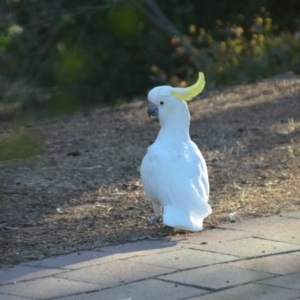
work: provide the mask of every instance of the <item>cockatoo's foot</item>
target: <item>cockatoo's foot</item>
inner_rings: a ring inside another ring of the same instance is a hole
[[[162,222],[162,216],[158,216],[158,217],[155,216],[151,218],[147,218],[147,223],[150,225],[152,225],[158,222]]]

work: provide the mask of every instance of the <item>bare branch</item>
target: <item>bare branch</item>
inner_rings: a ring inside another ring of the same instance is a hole
[[[137,10],[143,14],[146,18],[152,25],[154,27],[170,41],[175,37],[178,39],[178,43],[186,50],[182,54],[189,57],[192,57],[192,47],[182,36],[178,29],[174,25],[163,13],[158,6],[154,0],[145,0],[145,6],[141,5],[138,1],[134,0],[127,1]]]

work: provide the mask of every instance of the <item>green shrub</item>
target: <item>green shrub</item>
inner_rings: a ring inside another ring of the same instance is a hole
[[[0,138],[0,160],[28,159],[35,156],[39,153],[40,149],[40,145],[39,140],[36,135],[24,129],[15,129],[8,136]]]
[[[210,89],[221,86],[251,83],[283,72],[290,71],[300,74],[300,31],[293,34],[285,31],[279,32],[277,25],[274,25],[269,13],[263,8],[261,14],[257,14],[253,20],[252,26],[246,31],[242,26],[224,23],[220,20],[217,20],[216,26],[210,30],[206,30],[203,28],[198,28],[193,24],[189,26],[189,33],[184,37],[193,47],[193,63],[182,65],[173,71],[180,75],[175,77],[168,77],[169,82],[174,85],[186,85],[187,74],[195,74],[193,64],[196,65],[197,69],[203,71],[206,77],[206,87]],[[181,46],[178,46],[174,52],[175,60],[179,61],[182,51]],[[155,74],[168,73],[168,70],[162,70],[156,67]]]
[[[146,15],[129,4],[144,4],[144,0],[131,0],[99,1],[95,4],[87,4],[84,0],[68,1],[24,0],[20,1],[0,1],[1,20],[0,29],[0,61],[2,67],[0,73],[0,121],[3,109],[7,115],[16,108],[24,110],[47,110],[51,113],[66,113],[76,109],[86,108],[92,105],[107,106],[130,100],[138,96],[145,96],[148,90],[154,86],[164,84],[184,86],[195,80],[198,71],[204,71],[208,89],[226,85],[248,83],[286,71],[293,71],[300,74],[299,42],[300,30],[300,22],[297,16],[298,0],[292,0],[284,4],[278,0],[260,0],[235,2],[216,0],[190,1],[168,0],[160,2],[156,1],[162,11],[181,33],[185,31],[184,39],[191,49],[192,55],[187,55],[174,36],[166,37],[147,21]],[[258,9],[263,5],[271,7],[275,14],[277,25],[266,8]]]

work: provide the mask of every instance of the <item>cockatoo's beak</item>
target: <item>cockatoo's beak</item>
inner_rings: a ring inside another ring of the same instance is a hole
[[[196,83],[193,85],[189,87],[185,88],[173,88],[171,94],[178,99],[184,101],[188,101],[195,97],[202,92],[203,89],[205,85],[205,80],[204,75],[201,71],[199,74],[199,77]]]
[[[151,116],[158,117],[158,108],[155,104],[151,103],[148,106],[147,113],[148,111],[148,115],[151,119]]]

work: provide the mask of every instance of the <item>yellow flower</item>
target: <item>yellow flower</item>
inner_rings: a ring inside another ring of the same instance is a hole
[[[20,26],[16,24],[13,25],[8,28],[8,33],[10,36],[17,35],[21,34],[23,32],[23,28]]]
[[[235,32],[236,36],[240,37],[241,36],[243,35],[244,31],[244,29],[240,26],[239,26],[235,28]]]
[[[220,44],[220,51],[221,53],[225,53],[227,49],[227,46],[225,42],[223,40]]]
[[[153,65],[150,67],[151,72],[153,73],[157,73],[159,70],[159,68],[157,66]]]
[[[196,31],[196,26],[192,24],[189,26],[189,30],[190,34],[194,34]]]
[[[224,68],[220,66],[217,68],[217,72],[219,73],[223,73],[224,72]]]
[[[262,25],[263,23],[264,22],[262,17],[258,16],[258,18],[257,16],[255,22],[258,24]]]

